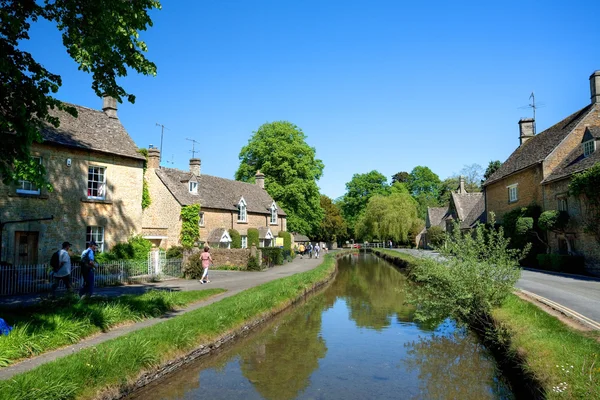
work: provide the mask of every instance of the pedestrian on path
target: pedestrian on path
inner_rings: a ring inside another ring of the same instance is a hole
[[[312,243],[310,243],[308,244],[308,248],[309,258],[313,259],[312,258],[313,254],[313,247]]]
[[[204,246],[204,251],[201,255],[202,266],[203,270],[203,274],[200,280],[201,285],[202,284],[209,283],[208,276],[208,272],[209,266],[213,265],[213,261],[211,255],[209,251],[210,249],[208,245]]]
[[[58,257],[59,267],[58,271],[54,272],[53,279],[54,281],[51,287],[51,295],[54,296],[55,292],[59,285],[62,280],[68,292],[71,293],[72,289],[71,280],[71,271],[72,273],[71,259],[69,253],[72,244],[68,242],[63,242],[61,250],[58,251]]]
[[[305,253],[305,246],[302,244],[300,244],[299,249],[300,258],[302,259]]]
[[[317,259],[319,258],[320,246],[318,242],[315,245],[314,249],[315,255]]]
[[[94,283],[95,277],[95,270],[98,265],[95,261],[95,252],[97,249],[97,243],[93,240],[89,242],[87,249],[82,252],[80,266],[81,264],[81,273],[83,280],[83,284],[79,292],[80,298],[83,299],[87,296],[87,297],[91,297],[93,294]]]

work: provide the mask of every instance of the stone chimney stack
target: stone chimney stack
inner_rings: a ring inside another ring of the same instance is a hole
[[[466,193],[465,184],[465,180],[463,176],[460,176],[459,179],[460,184],[459,187],[459,193],[462,194]]]
[[[198,158],[192,158],[191,157],[189,165],[191,174],[192,173],[196,176],[200,176],[201,172],[201,160]]]
[[[150,169],[158,169],[160,166],[160,150],[156,148],[153,147],[153,145],[149,145],[148,151],[148,155],[147,168]]]
[[[520,146],[524,144],[524,143],[535,135],[535,123],[534,119],[530,118],[523,118],[519,120],[520,142]]]
[[[591,103],[600,105],[600,70],[598,70],[593,73],[590,77]]]
[[[264,174],[259,170],[258,170],[255,176],[255,182],[260,188],[264,189]]]
[[[103,105],[102,109],[103,111],[108,117],[117,119],[117,100],[110,96],[106,95],[104,96],[103,97]]]

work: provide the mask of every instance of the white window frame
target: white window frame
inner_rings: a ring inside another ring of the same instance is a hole
[[[508,192],[508,197],[509,203],[513,203],[518,201],[518,184],[515,184],[507,186]]]
[[[189,181],[188,189],[190,193],[195,194],[197,194],[198,190],[198,182],[194,181]]]
[[[242,197],[239,203],[238,204],[238,222],[247,222],[247,205],[243,197]]]
[[[594,153],[595,149],[595,140],[590,140],[583,143],[584,157],[587,157],[593,153]]]
[[[98,251],[103,253],[104,249],[104,231],[105,231],[103,226],[86,226],[86,244],[93,240],[96,242]]]
[[[39,195],[40,193],[40,188],[39,188],[33,183],[29,181],[21,179],[19,179],[18,182],[19,187],[16,189],[16,193],[22,194]],[[38,159],[39,164],[42,164],[42,158],[38,156],[33,156],[30,158],[34,159]]]
[[[568,200],[566,196],[562,196],[557,198],[557,207],[558,211],[563,211],[568,212]]]
[[[204,227],[205,225],[204,212],[199,212],[199,225],[200,227]]]
[[[270,224],[273,225],[277,225],[278,221],[277,216],[277,208],[275,203],[273,202],[270,209],[271,213],[270,220]]]
[[[241,235],[241,248],[246,249],[244,248],[248,248],[248,236],[246,235]]]
[[[88,166],[87,191],[87,198],[90,199],[105,200],[107,193],[106,176],[106,172],[107,168],[103,166],[92,165]],[[100,175],[99,172],[102,171],[102,180],[90,180],[90,175]],[[96,195],[93,195],[93,185],[95,181],[98,185],[96,189]]]

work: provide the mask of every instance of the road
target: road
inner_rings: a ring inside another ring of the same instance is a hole
[[[595,322],[600,326],[600,279],[591,278],[564,274],[559,275],[546,272],[524,269],[522,273],[521,277],[515,286],[519,289],[524,290],[552,301],[560,305],[564,308],[572,310],[588,318]],[[409,249],[396,249],[396,250],[419,257],[439,258],[438,254],[432,251]]]

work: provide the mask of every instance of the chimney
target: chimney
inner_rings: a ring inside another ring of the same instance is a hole
[[[147,168],[152,169],[158,169],[160,166],[160,150],[156,148],[153,147],[153,145],[149,145],[148,152],[148,157]]]
[[[460,176],[459,179],[460,184],[459,187],[459,193],[462,194],[466,193],[465,184],[465,180],[463,176]]]
[[[520,146],[524,144],[528,140],[534,136],[535,132],[535,123],[534,119],[530,118],[523,118],[519,120],[520,142]]]
[[[258,170],[255,176],[255,182],[260,188],[264,189],[264,174],[259,171],[261,170]]]
[[[117,119],[117,100],[113,97],[104,94],[103,99],[103,105],[102,109],[103,111],[108,117]]]
[[[593,73],[590,77],[591,104],[599,104],[600,106],[600,70],[598,70]]]
[[[201,170],[201,160],[198,158],[191,158],[189,163],[190,171],[190,172],[196,176],[200,176]]]

